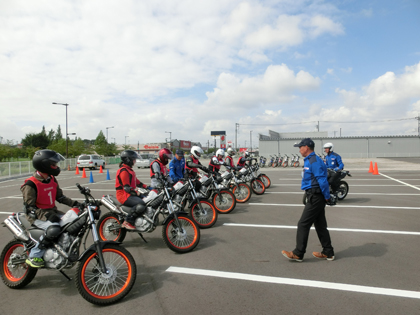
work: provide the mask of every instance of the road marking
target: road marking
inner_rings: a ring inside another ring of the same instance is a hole
[[[404,187],[404,185],[399,185],[395,184],[383,185],[357,185],[351,184],[351,187]],[[301,186],[301,184],[273,184],[270,186]],[[414,189],[415,187],[415,186],[407,184],[404,184],[410,186],[412,186]],[[420,188],[416,188],[419,189],[420,191]]]
[[[341,283],[337,283],[320,281],[278,277],[256,275],[250,274],[229,272],[210,270],[190,268],[186,268],[171,266],[165,271],[168,272],[204,276],[215,277],[229,279],[252,281],[259,282],[281,284],[307,287],[345,291],[363,293],[382,295],[399,297],[420,299],[420,292],[414,291],[395,289],[357,285]]]
[[[407,209],[420,210],[420,207],[404,207],[384,206],[371,206],[359,205],[340,205],[338,204],[333,207],[338,208],[363,208],[382,209]],[[298,207],[302,207],[303,209],[304,204],[278,204],[258,203],[249,203],[249,205],[273,206],[283,206]]]
[[[384,174],[380,173],[379,174],[385,177],[400,183],[407,186],[415,189],[420,190],[420,188],[415,186],[401,181],[393,178]]]
[[[348,195],[386,195],[403,196],[420,196],[420,193],[359,193],[349,192]],[[263,193],[266,194],[302,194],[303,196],[303,192],[267,192],[267,191]]]
[[[411,235],[420,235],[420,232],[404,231],[381,230],[358,229],[338,228],[334,228],[328,227],[328,230],[332,231],[347,232],[369,233],[388,234]],[[253,227],[266,228],[289,229],[297,229],[297,226],[277,225],[269,225],[251,224],[229,223],[225,223],[222,225],[226,226],[243,227]],[[311,226],[311,230],[315,230],[315,228]]]

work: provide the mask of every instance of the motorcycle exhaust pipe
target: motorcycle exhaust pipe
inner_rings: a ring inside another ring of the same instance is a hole
[[[4,222],[6,226],[18,239],[27,242],[25,241],[29,241],[29,237],[26,231],[22,230],[21,226],[20,225],[13,216],[9,216],[8,218],[4,220]]]
[[[113,212],[120,213],[122,212],[118,209],[118,208],[108,197],[104,196],[101,200],[102,205],[103,205]]]

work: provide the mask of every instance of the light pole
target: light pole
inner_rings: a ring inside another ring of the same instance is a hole
[[[61,105],[66,106],[66,158],[68,158],[68,118],[67,109],[69,104],[65,103],[58,103],[54,102],[51,104],[57,105]]]
[[[251,153],[252,151],[252,130],[250,130],[250,141]]]
[[[169,133],[170,135],[170,141],[169,144],[170,142],[169,146],[171,149],[171,134],[172,132],[165,131],[165,133]]]
[[[114,126],[110,127],[106,127],[107,141],[108,144],[108,129],[114,128]]]

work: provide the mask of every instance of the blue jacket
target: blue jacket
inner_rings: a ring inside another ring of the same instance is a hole
[[[169,175],[174,183],[175,183],[180,179],[184,177],[185,169],[185,159],[183,158],[180,160],[178,160],[175,156],[171,162],[170,160],[169,167]]]
[[[330,168],[336,171],[338,170],[342,170],[344,168],[344,164],[343,163],[340,155],[334,152],[330,152],[325,158],[325,163],[328,169],[329,168]]]
[[[302,180],[301,189],[305,190],[313,188],[319,188],[324,196],[326,200],[330,199],[329,184],[327,178],[327,168],[322,159],[313,152],[304,158],[304,163],[302,175]]]

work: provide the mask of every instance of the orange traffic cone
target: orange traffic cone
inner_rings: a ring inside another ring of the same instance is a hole
[[[371,160],[369,169],[368,173],[373,173],[373,164]]]
[[[373,175],[379,175],[377,163],[375,162],[374,168]]]
[[[79,168],[77,167],[76,166],[76,170],[75,174],[77,175],[81,174],[79,172]]]
[[[85,168],[83,168],[82,177],[83,178],[87,178]]]
[[[103,173],[103,169],[101,164],[100,167],[99,173]]]

